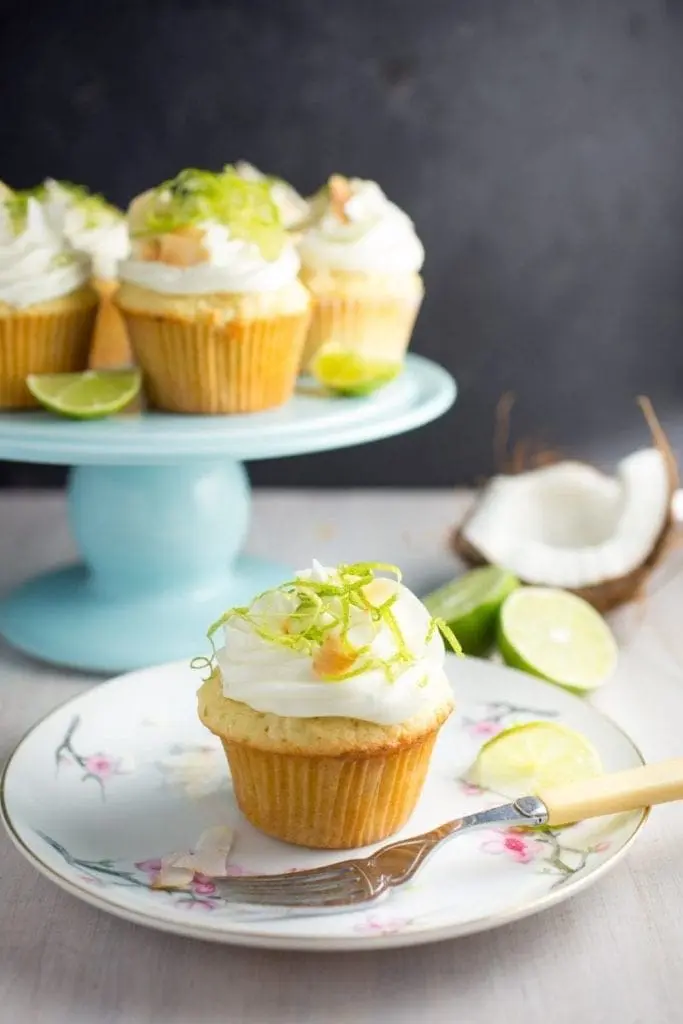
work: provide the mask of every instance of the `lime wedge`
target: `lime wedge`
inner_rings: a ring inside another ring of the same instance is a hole
[[[438,589],[423,599],[433,617],[443,619],[457,637],[465,653],[478,656],[488,653],[495,640],[499,609],[507,596],[520,585],[518,579],[509,572],[494,566],[486,566],[471,571]]]
[[[591,691],[606,682],[615,669],[617,660],[617,645],[604,619],[584,600],[566,591],[540,587],[526,587],[516,590],[507,597],[500,611],[498,638],[500,651],[506,663],[557,684],[581,692]]]
[[[87,371],[80,373],[30,375],[25,379],[29,390],[42,406],[54,413],[76,419],[96,419],[120,412],[133,400],[140,390],[141,378],[139,370],[113,370],[109,371]]]
[[[598,752],[586,737],[565,725],[547,721],[534,721],[508,728],[487,741],[482,747],[467,775],[468,782],[512,799],[525,795],[531,795],[550,787],[594,777],[604,772]]]
[[[329,342],[319,350],[311,366],[311,373],[317,381],[333,392],[350,397],[365,396],[394,380],[402,370],[402,363],[371,357],[342,347]]]

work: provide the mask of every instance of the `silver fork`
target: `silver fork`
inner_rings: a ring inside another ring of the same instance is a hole
[[[376,900],[391,889],[412,879],[428,858],[449,839],[475,829],[505,826],[509,827],[556,826],[602,815],[628,811],[683,798],[683,757],[548,789],[535,796],[523,796],[512,803],[492,808],[448,822],[426,833],[384,846],[368,857],[348,859],[323,867],[282,874],[212,878],[219,895],[227,901],[247,904],[318,909],[346,908]]]
[[[524,797],[514,803],[480,812],[448,822],[426,833],[387,845],[367,857],[344,860],[323,867],[280,874],[212,878],[219,896],[228,901],[261,905],[331,909],[351,906],[376,900],[391,889],[410,880],[423,865],[429,856],[446,841],[463,832],[485,827],[542,825],[548,820],[545,806],[536,797]]]

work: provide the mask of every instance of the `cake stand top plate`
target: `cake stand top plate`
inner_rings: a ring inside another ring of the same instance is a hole
[[[263,459],[337,449],[400,434],[434,420],[448,410],[456,398],[456,384],[447,371],[424,357],[410,354],[399,379],[373,395],[356,399],[324,397],[302,383],[291,401],[278,409],[254,414],[223,416],[190,416],[150,413],[86,422],[59,419],[43,412],[13,412],[0,415],[0,459],[64,465],[150,465],[171,464],[199,458]]]

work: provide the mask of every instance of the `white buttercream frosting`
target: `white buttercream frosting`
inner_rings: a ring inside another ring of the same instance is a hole
[[[95,197],[88,197],[85,202],[79,200],[69,188],[51,179],[47,179],[44,185],[45,195],[44,203],[49,217],[60,227],[67,239],[75,249],[84,252],[91,258],[94,276],[106,280],[116,280],[118,263],[127,257],[130,251],[130,245],[127,226],[122,214]]]
[[[288,183],[282,179],[267,176],[251,164],[245,161],[239,161],[236,165],[236,171],[245,181],[269,182],[273,200],[278,208],[283,226],[290,231],[295,228],[309,215],[309,203]]]
[[[270,634],[286,631],[301,598],[296,591],[278,590],[268,592],[253,603],[247,616],[230,616],[223,627],[224,645],[216,652],[225,697],[247,704],[252,709],[285,717],[345,717],[385,725],[401,724],[419,713],[436,710],[453,698],[444,669],[444,644],[426,608],[410,590],[394,580],[382,579],[375,605],[395,597],[391,610],[409,656],[388,676],[383,665],[398,653],[398,639],[384,618],[375,621],[367,610],[353,606],[346,640],[354,649],[363,650],[360,665],[369,662],[369,668],[342,680],[324,680],[317,674],[313,655],[281,645],[258,634],[254,621],[266,626]],[[297,573],[298,578],[336,583],[336,571],[314,561],[312,569]],[[342,606],[334,596],[325,596],[325,613],[335,618]]]
[[[312,268],[355,272],[406,273],[419,271],[424,261],[424,249],[415,231],[412,221],[398,206],[390,201],[376,182],[353,178],[348,180],[349,196],[341,206],[331,201],[325,189],[311,202],[311,223],[300,238],[299,249],[303,264]]]
[[[293,245],[287,244],[275,259],[266,259],[256,243],[230,237],[229,229],[223,225],[207,223],[198,226],[202,233],[199,241],[206,254],[205,261],[189,266],[174,266],[161,261],[136,258],[143,251],[145,242],[134,242],[132,257],[119,265],[119,275],[122,280],[150,290],[167,294],[205,294],[217,292],[234,293],[249,293],[274,291],[296,280],[300,265],[300,260]]]
[[[87,283],[91,273],[90,259],[86,254],[75,251],[41,202],[36,197],[27,199],[26,212],[19,225],[14,223],[7,205],[0,200],[0,301],[17,309],[63,297]]]

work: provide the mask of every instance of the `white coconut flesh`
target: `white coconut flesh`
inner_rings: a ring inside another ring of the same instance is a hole
[[[666,460],[658,449],[650,448],[633,453],[618,464],[615,476],[609,476],[586,464],[567,461],[517,475],[495,477],[488,483],[460,534],[484,560],[510,570],[526,582],[576,589],[623,577],[643,564],[652,552],[666,524],[670,512],[671,489]]]

